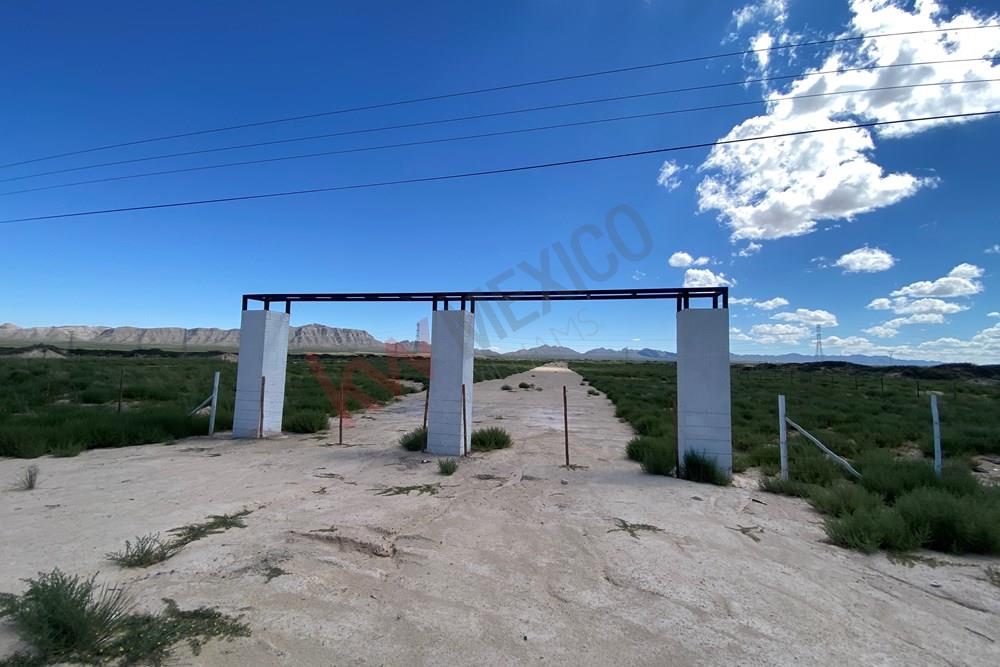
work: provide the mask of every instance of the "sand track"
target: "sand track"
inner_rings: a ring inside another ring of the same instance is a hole
[[[427,455],[407,453],[394,443],[400,434],[420,423],[424,395],[415,394],[354,420],[341,447],[333,437],[298,436],[259,441],[195,438],[171,445],[90,451],[72,459],[42,459],[39,488],[32,492],[0,492],[0,591],[20,591],[21,579],[56,566],[73,573],[99,573],[102,581],[129,582],[139,606],[156,609],[162,597],[175,598],[183,608],[205,604],[245,615],[253,637],[209,644],[198,658],[178,650],[179,664],[239,665],[590,664],[1000,664],[1000,589],[986,581],[985,566],[1000,567],[998,560],[936,556],[950,565],[894,564],[881,555],[868,557],[826,545],[820,519],[802,502],[742,488],[719,488],[645,475],[622,455],[631,429],[614,418],[614,407],[602,396],[588,396],[579,376],[563,368],[546,367],[475,387],[475,425],[501,425],[515,436],[513,449],[468,457],[453,477],[441,477]],[[103,558],[135,535],[158,532],[244,508],[253,509],[246,526],[197,541],[166,562],[146,569],[124,571]],[[562,469],[561,387],[568,388],[573,461],[584,469]],[[11,483],[27,462],[0,459],[0,485]],[[377,495],[390,486],[429,485],[423,494]],[[18,645],[9,626],[0,625],[0,656]],[[524,380],[543,389],[505,392],[499,386]],[[628,534],[615,519],[660,528]]]

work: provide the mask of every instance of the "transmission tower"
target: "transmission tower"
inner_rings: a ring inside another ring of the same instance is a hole
[[[815,328],[815,358],[820,361],[823,357],[822,334],[822,328],[820,324],[817,324]]]

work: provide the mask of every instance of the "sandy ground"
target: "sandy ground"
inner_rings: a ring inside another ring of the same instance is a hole
[[[141,608],[159,609],[161,597],[175,598],[183,608],[209,604],[245,618],[253,632],[250,638],[210,643],[197,658],[179,648],[177,664],[235,665],[606,664],[652,665],[893,664],[1000,665],[1000,588],[987,582],[986,567],[1000,568],[999,560],[942,557],[947,565],[895,564],[882,555],[867,557],[826,544],[819,518],[801,501],[740,487],[719,488],[646,475],[622,454],[631,429],[613,417],[613,405],[602,396],[588,396],[579,376],[563,368],[547,367],[475,386],[476,425],[502,424],[516,439],[513,449],[468,457],[453,477],[440,477],[433,461],[399,449],[395,439],[421,421],[423,394],[413,395],[356,419],[340,447],[335,434],[250,441],[200,438],[168,445],[92,451],[71,459],[42,459],[39,487],[33,492],[0,492],[0,591],[21,591],[21,579],[53,567],[127,584]],[[122,570],[103,557],[136,535],[167,529],[250,507],[247,526],[195,542],[167,562],[142,570]],[[563,469],[561,387],[569,387],[572,461],[586,468]],[[376,495],[387,486],[440,483],[437,495]],[[26,462],[0,459],[0,485],[16,479]],[[616,529],[616,518],[659,527],[636,536]],[[10,626],[0,625],[0,656],[18,646]],[[537,384],[544,391],[499,389],[522,380]],[[288,572],[267,581],[269,567]]]

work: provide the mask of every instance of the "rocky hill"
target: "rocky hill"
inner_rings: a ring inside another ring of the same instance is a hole
[[[237,350],[239,345],[239,329],[161,327],[157,328],[85,326],[68,326],[23,328],[8,323],[0,325],[0,346],[19,346],[45,344],[67,347],[74,346],[105,349],[157,348],[162,349]],[[320,324],[309,324],[299,327],[291,327],[289,346],[291,350],[325,352],[383,351],[383,343],[364,330],[331,327]]]

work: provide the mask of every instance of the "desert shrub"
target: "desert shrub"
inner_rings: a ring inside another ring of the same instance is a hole
[[[421,451],[426,448],[427,440],[427,431],[426,427],[420,427],[408,432],[401,436],[399,441],[401,446],[408,451]]]
[[[887,502],[891,503],[897,498],[912,490],[923,487],[934,486],[937,480],[931,463],[918,460],[896,460],[892,453],[885,450],[874,450],[863,455],[857,461],[862,477],[861,483],[867,489],[883,496]]]
[[[529,389],[533,387],[533,385],[527,382],[522,381],[518,383],[518,387],[522,389]]]
[[[161,540],[159,534],[150,534],[136,537],[134,542],[126,540],[124,548],[117,552],[108,553],[106,557],[110,560],[124,567],[146,567],[164,561],[172,556],[179,550],[180,546],[175,543]]]
[[[826,486],[832,484],[835,480],[843,479],[844,475],[839,465],[808,444],[809,449],[795,448],[790,450],[788,471],[790,479],[807,484]]]
[[[512,443],[511,435],[505,430],[499,427],[488,427],[474,430],[471,436],[471,446],[474,451],[488,451],[510,447]]]
[[[588,388],[587,393],[588,395],[595,396],[599,396],[600,392],[597,390],[593,388]]]
[[[14,490],[25,491],[35,490],[39,474],[39,469],[37,465],[32,464],[26,468],[14,486]]]
[[[643,462],[645,453],[649,448],[655,446],[660,442],[659,439],[648,436],[636,436],[629,441],[626,446],[626,455],[628,459],[641,463]]]
[[[956,553],[1000,554],[1000,504],[985,493],[973,495],[955,496],[942,489],[920,488],[898,497],[895,507],[901,517],[911,529],[924,535],[924,545],[935,550]]]
[[[839,480],[829,487],[814,487],[808,496],[810,502],[816,510],[824,514],[837,517],[859,511],[872,511],[883,506],[882,498],[878,495],[857,484],[844,480]]]
[[[513,391],[513,387],[509,384],[505,384],[501,386],[501,390],[506,391]]]
[[[438,460],[438,469],[440,474],[448,476],[452,475],[458,469],[458,461],[452,458],[445,459]]]
[[[8,618],[23,641],[32,647],[34,654],[18,653],[1,661],[5,665],[36,666],[67,662],[108,665],[165,664],[175,644],[185,640],[196,656],[205,641],[215,637],[229,638],[251,634],[246,625],[211,608],[180,610],[174,601],[165,598],[166,610],[160,614],[133,614],[124,588],[97,587],[93,580],[66,575],[57,569],[27,581],[27,591],[20,595],[0,594],[0,617]]]
[[[676,449],[673,444],[665,440],[646,437],[641,437],[636,439],[645,442],[641,450],[642,457],[641,462],[643,470],[648,474],[663,475],[671,475],[675,472],[677,461]]]
[[[78,442],[65,442],[51,446],[49,452],[54,457],[61,458],[74,457],[78,455],[87,448],[83,444]]]
[[[689,450],[684,453],[679,472],[679,476],[686,480],[723,486],[728,485],[730,480],[728,475],[720,469],[715,459],[700,452]]]
[[[751,467],[760,467],[765,474],[772,474],[778,470],[780,456],[778,447],[771,444],[758,444],[753,446],[748,450],[744,452],[740,452],[735,454],[733,467],[735,472],[742,472]]]
[[[97,587],[93,577],[86,579],[67,575],[56,569],[47,574],[43,573],[36,579],[27,580],[28,588],[21,596],[5,595],[0,598],[0,616],[5,617],[13,624],[21,639],[29,644],[42,656],[60,658],[101,652],[121,629],[123,621],[131,608],[123,588]]]
[[[809,498],[820,487],[791,479],[787,480],[783,480],[778,477],[764,477],[759,483],[760,488],[765,491],[772,493],[796,497]]]
[[[898,552],[904,552],[919,548],[924,540],[924,534],[913,530],[894,508],[881,507],[870,511],[861,510],[839,517],[828,518],[824,523],[827,535],[834,544],[866,553],[874,553],[880,548]]]
[[[313,433],[328,429],[329,425],[327,412],[314,410],[308,411],[296,411],[283,417],[283,430],[294,433]]]

